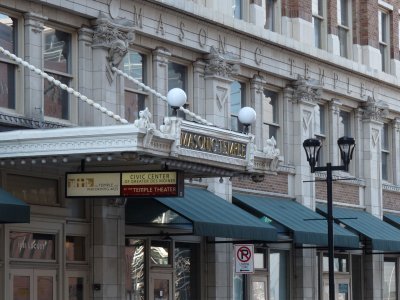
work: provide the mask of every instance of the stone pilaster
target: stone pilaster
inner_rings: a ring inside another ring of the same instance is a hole
[[[232,82],[231,76],[237,74],[238,68],[236,64],[237,61],[220,53],[212,47],[209,54],[206,59],[205,76],[205,94],[206,116],[207,120],[217,126],[223,128],[230,128],[230,86]]]
[[[318,283],[316,279],[318,278],[318,268],[315,249],[295,249],[294,270],[293,269],[294,275],[294,285],[293,289],[294,293],[293,298],[295,300],[311,300],[318,299],[317,287]]]
[[[119,202],[120,199],[108,199],[92,201],[94,206],[93,227],[93,252],[92,250],[93,270],[92,279],[94,284],[98,285],[99,290],[95,290],[91,294],[91,299],[102,300],[109,300],[120,299],[125,296],[124,263],[125,227],[124,207],[122,202]]]
[[[328,158],[326,162],[331,162],[332,165],[341,165],[340,154],[339,148],[337,145],[337,141],[339,137],[340,117],[340,110],[341,104],[340,100],[333,98],[329,103],[329,118],[328,116],[329,122],[329,128],[333,129],[328,132],[328,144],[329,146],[328,153],[326,153],[327,157]]]
[[[205,116],[206,107],[205,104],[205,97],[206,93],[205,88],[205,82],[204,78],[205,66],[206,65],[204,61],[199,60],[193,63],[193,103],[192,107],[188,106],[190,110],[201,116]]]
[[[383,299],[383,276],[384,272],[383,268],[384,262],[384,255],[380,254],[368,254],[363,256],[364,280],[364,300],[379,300]]]
[[[153,88],[158,92],[163,95],[167,95],[168,91],[168,62],[171,55],[169,51],[164,48],[158,48],[153,51]],[[152,101],[153,113],[153,117],[154,123],[158,126],[163,123],[163,119],[168,113],[168,106],[166,102],[165,103],[160,99],[153,95]]]
[[[315,201],[314,197],[315,193],[315,187],[313,183],[303,181],[312,180],[315,176],[311,173],[309,164],[306,158],[306,155],[302,145],[304,140],[308,138],[314,137],[314,129],[315,108],[320,95],[320,87],[313,82],[300,77],[292,86],[293,90],[292,102],[293,108],[293,148],[298,150],[294,154],[294,163],[296,167],[295,186],[295,191],[296,200],[309,208],[314,209],[315,207]]]
[[[392,137],[392,145],[393,145],[391,154],[393,165],[393,184],[398,185],[400,185],[400,157],[399,159],[400,153],[400,118],[395,118],[392,123],[393,124]]]
[[[79,68],[78,70],[79,74],[78,79],[78,89],[80,93],[92,99],[92,88],[93,84],[92,73],[92,63],[93,59],[92,50],[93,34],[93,30],[86,28],[81,28],[78,32],[78,64]],[[87,126],[94,125],[94,114],[98,113],[90,106],[82,101],[78,101],[78,121],[80,126]]]
[[[266,80],[262,77],[258,75],[254,75],[250,83],[250,95],[251,103],[247,104],[251,107],[254,108],[257,113],[256,123],[251,126],[251,130],[257,138],[256,139],[256,148],[261,151],[264,148],[266,141],[270,137],[265,133],[263,131],[263,118],[262,120],[263,105],[265,105],[265,99],[264,90],[263,90],[266,83]]]
[[[282,126],[282,130],[285,134],[283,135],[282,140],[281,150],[287,164],[294,165],[294,153],[295,153],[293,145],[294,141],[294,132],[295,128],[293,120],[293,103],[292,98],[293,92],[293,88],[289,86],[284,89],[283,94],[283,115],[288,116],[281,121]]]
[[[365,172],[364,176],[366,185],[365,189],[364,198],[367,211],[378,218],[382,218],[382,190],[381,188],[382,184],[381,163],[382,165],[381,156],[381,133],[383,125],[382,119],[387,113],[387,107],[381,102],[377,102],[374,98],[369,97],[366,103],[362,106],[363,112],[363,134],[362,136],[364,167]]]
[[[41,69],[43,65],[43,51],[44,49],[42,33],[44,29],[44,23],[48,19],[39,15],[31,12],[24,15],[24,48],[25,60],[31,64]],[[24,111],[26,116],[35,120],[43,121],[44,110],[43,103],[43,78],[39,75],[25,68],[24,73]]]
[[[123,24],[110,19],[104,15],[100,14],[99,18],[95,20],[93,24],[92,67],[93,99],[101,105],[114,112],[118,112],[120,97],[117,96],[119,91],[118,84],[119,80],[116,80],[116,73],[111,69],[114,67],[118,68],[124,57],[128,51],[128,44],[134,40],[135,36],[132,27],[125,20]],[[110,117],[100,112],[93,112],[93,123],[96,125],[111,125],[116,123]]]

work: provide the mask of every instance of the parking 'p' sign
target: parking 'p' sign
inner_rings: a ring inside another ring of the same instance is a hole
[[[254,273],[254,245],[250,244],[237,244],[234,246],[235,260],[235,272],[238,273],[245,274],[250,273]]]

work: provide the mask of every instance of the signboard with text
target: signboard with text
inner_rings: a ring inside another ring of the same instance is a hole
[[[66,197],[164,197],[182,197],[184,189],[184,178],[182,172],[174,171],[140,171],[136,172],[114,172],[92,173],[66,173]]]
[[[237,244],[234,246],[235,264],[235,272],[241,274],[245,274],[254,273],[254,245],[252,244]]]

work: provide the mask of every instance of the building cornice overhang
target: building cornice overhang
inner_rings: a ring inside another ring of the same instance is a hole
[[[246,174],[253,174],[261,176],[267,173],[275,173],[281,158],[273,142],[263,151],[255,151],[254,136],[185,121],[178,118],[165,118],[165,124],[158,129],[153,124],[142,118],[129,125],[122,125],[44,129],[36,129],[18,130],[0,133],[0,162],[17,161],[41,158],[45,159],[61,157],[66,158],[70,161],[104,155],[112,155],[120,160],[157,164],[177,169],[182,169],[200,177],[231,176]],[[237,157],[192,149],[181,144],[184,133],[190,134],[194,137],[202,136],[219,141],[228,141],[232,144],[239,145],[245,145],[246,150],[243,157]]]

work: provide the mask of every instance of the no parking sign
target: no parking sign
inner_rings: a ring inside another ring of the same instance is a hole
[[[234,246],[235,260],[235,272],[238,273],[245,274],[250,273],[254,273],[254,245],[252,244],[237,244]]]

